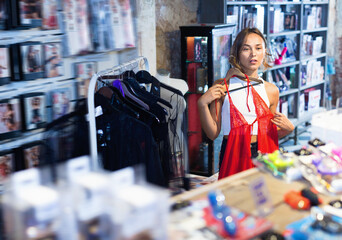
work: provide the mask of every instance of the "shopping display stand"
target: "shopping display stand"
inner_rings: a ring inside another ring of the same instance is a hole
[[[89,84],[88,93],[87,103],[88,107],[89,131],[89,135],[90,153],[92,164],[91,166],[93,170],[98,170],[101,166],[98,159],[97,144],[95,113],[94,93],[96,85],[99,79],[101,79],[106,76],[112,75],[117,76],[127,71],[138,69],[144,67],[146,71],[149,71],[149,66],[147,58],[142,56],[140,56],[132,60],[113,67],[113,68],[108,69],[95,73],[92,77]]]
[[[184,201],[192,201],[207,198],[207,194],[211,191],[217,190],[221,190],[225,196],[227,206],[235,207],[245,212],[253,215],[257,215],[257,206],[255,206],[255,199],[250,191],[250,187],[253,182],[261,178],[263,179],[267,187],[272,205],[272,210],[265,218],[273,223],[273,229],[279,232],[283,232],[288,224],[310,215],[310,211],[292,209],[284,200],[284,194],[291,190],[299,191],[310,186],[310,183],[304,180],[289,182],[274,177],[268,173],[260,171],[257,167],[247,170],[212,183],[182,194],[175,196],[171,198],[171,204]],[[331,196],[319,194],[319,197],[326,203],[337,198],[336,196]]]

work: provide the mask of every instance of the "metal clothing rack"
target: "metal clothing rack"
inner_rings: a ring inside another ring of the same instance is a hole
[[[95,118],[95,112],[94,93],[96,84],[98,80],[107,75],[120,75],[126,71],[137,69],[144,67],[146,71],[149,71],[149,66],[147,58],[143,57],[144,56],[140,56],[132,60],[116,66],[112,68],[95,73],[92,77],[89,84],[88,91],[88,96],[87,100],[88,110],[89,130],[89,134],[90,154],[92,163],[91,166],[94,171],[100,168],[100,165],[98,160],[97,145],[96,123]]]

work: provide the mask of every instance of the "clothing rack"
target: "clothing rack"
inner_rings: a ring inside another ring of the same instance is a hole
[[[92,163],[91,164],[92,170],[96,170],[100,168],[97,151],[97,140],[95,114],[94,92],[97,81],[101,79],[103,81],[102,77],[108,75],[119,75],[127,71],[137,69],[144,67],[146,71],[149,71],[149,66],[147,58],[143,57],[144,56],[140,56],[132,60],[105,70],[95,73],[92,77],[89,84],[88,91],[88,96],[87,100],[88,110],[89,130],[89,134],[90,154]]]

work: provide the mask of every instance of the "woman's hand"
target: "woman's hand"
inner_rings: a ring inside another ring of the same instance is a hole
[[[271,120],[279,129],[278,136],[279,134],[279,138],[283,137],[287,135],[293,131],[294,130],[294,126],[290,120],[283,114],[279,112],[276,112],[274,116]]]
[[[206,106],[206,107],[215,100],[219,99],[223,96],[225,96],[225,86],[221,84],[215,84],[207,90],[200,98],[198,101],[198,105],[201,106]]]
[[[214,101],[226,95],[224,91],[226,87],[221,84],[217,83],[208,89],[199,99],[197,103],[198,104],[198,108],[201,124],[204,131],[209,139],[213,140],[219,135],[220,131],[221,123],[220,119],[221,113],[220,114],[221,108],[221,101],[217,101],[217,105]]]

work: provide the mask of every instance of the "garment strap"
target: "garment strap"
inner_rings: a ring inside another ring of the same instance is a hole
[[[250,89],[250,81],[248,75],[245,74],[245,76],[247,80],[247,93],[246,104],[249,112],[250,112],[249,103],[248,105],[248,100]]]

